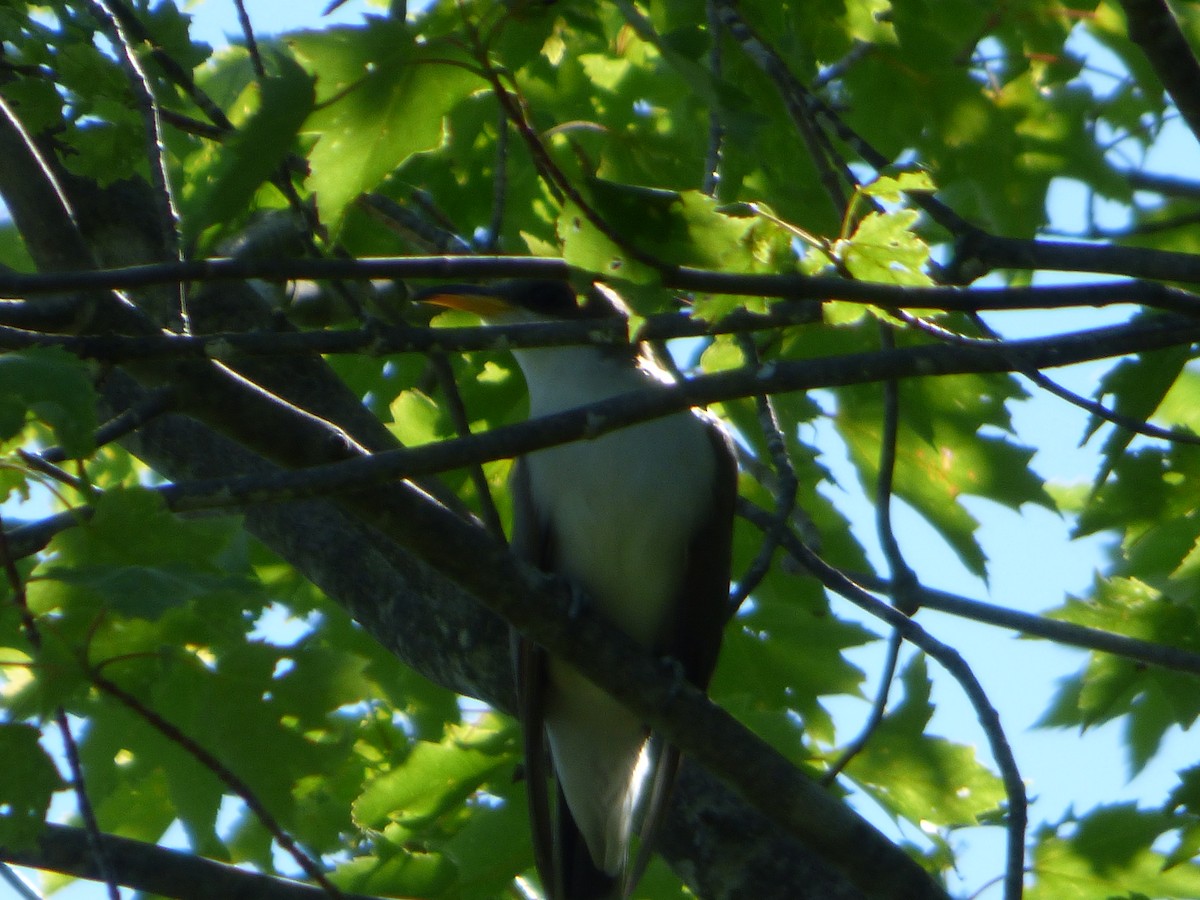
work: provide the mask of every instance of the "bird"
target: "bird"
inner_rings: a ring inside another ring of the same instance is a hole
[[[729,610],[731,551],[737,470],[729,438],[715,421],[687,410],[585,440],[532,452],[516,460],[510,480],[513,514],[511,549],[523,560],[566,579],[594,608],[652,653],[675,659],[690,683],[705,691],[714,671]],[[548,900],[607,900],[629,896],[652,851],[653,837],[664,816],[680,758],[677,750],[652,736],[643,721],[579,672],[517,634],[513,654],[536,868]],[[530,419],[631,392],[665,388],[649,359],[629,345],[587,345],[513,349],[528,388]],[[570,283],[546,280],[514,280],[482,286],[445,285],[425,290],[417,299],[478,314],[488,324],[598,319],[623,315],[613,291],[595,285],[580,301]],[[640,817],[639,851],[632,862],[629,847]],[[557,786],[551,803],[550,775]]]

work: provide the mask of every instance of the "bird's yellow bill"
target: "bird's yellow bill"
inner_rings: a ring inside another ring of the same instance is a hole
[[[512,310],[512,305],[497,295],[482,290],[478,292],[437,292],[418,298],[422,302],[473,313],[482,317],[495,316]]]

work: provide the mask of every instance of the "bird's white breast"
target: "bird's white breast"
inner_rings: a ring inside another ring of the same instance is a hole
[[[596,439],[543,450],[526,457],[534,505],[553,533],[556,569],[573,581],[616,624],[646,646],[656,642],[678,597],[689,542],[711,503],[716,460],[704,423],[688,412],[612,432]],[[637,764],[645,743],[645,728],[639,719],[568,665],[551,659],[545,724],[560,784],[596,864],[613,875],[624,865],[633,813],[641,787]],[[659,384],[648,374],[605,358],[591,347],[517,352],[530,392],[531,417],[538,417]]]
[[[710,501],[716,460],[703,423],[690,413],[682,413],[612,432],[601,437],[540,451],[527,457],[535,504],[553,529],[560,571],[575,581],[608,616],[640,642],[652,643],[667,605],[673,602],[692,533]],[[589,348],[523,352],[520,360],[530,386],[531,416],[543,415],[659,384],[647,374],[608,360]]]

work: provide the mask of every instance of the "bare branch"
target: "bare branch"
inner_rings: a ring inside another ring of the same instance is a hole
[[[1064,387],[1035,369],[1027,369],[1019,373],[1044,390],[1075,406],[1088,412],[1100,419],[1132,432],[1164,441],[1187,444],[1200,445],[1200,436],[1177,428],[1163,428],[1110,409],[1099,402],[1083,396]],[[952,331],[901,310],[895,310],[894,314],[913,327],[946,341],[965,346],[977,346],[994,345],[1004,339],[977,316],[971,317],[984,334],[985,338],[975,338]]]
[[[1126,15],[1130,39],[1140,47],[1195,138],[1200,141],[1200,64],[1165,0],[1120,0]]]
[[[759,394],[754,397],[759,424],[774,468],[773,488],[775,525],[764,534],[762,546],[752,563],[738,579],[730,598],[730,616],[734,613],[751,594],[768,573],[780,541],[780,532],[786,528],[795,509],[798,480],[787,450],[787,444],[775,405],[768,394]],[[750,337],[742,335],[738,340],[747,365],[757,369],[761,364],[756,345]]]
[[[1028,240],[987,235],[977,231],[959,241],[953,259],[946,269],[955,283],[968,283],[996,269],[1037,270],[1098,273],[1193,283],[1200,282],[1200,255],[1143,248],[1056,241]]]
[[[460,438],[472,434],[470,422],[464,402],[456,384],[452,367],[443,353],[435,352],[428,357],[428,361],[434,372],[456,432]],[[483,521],[490,535],[502,543],[505,539],[502,522],[491,493],[491,487],[480,462],[468,466],[468,473],[476,492]]]
[[[879,678],[879,686],[867,719],[859,733],[844,749],[842,753],[822,775],[821,783],[827,786],[832,785],[843,770],[866,746],[872,736],[883,720],[887,705],[891,687],[898,663],[899,653],[903,640],[899,632],[893,629],[889,636],[886,656]]]
[[[474,435],[414,448],[403,448],[362,455],[362,448],[342,452],[340,461],[264,476],[221,478],[167,486],[159,490],[175,510],[239,507],[248,504],[305,498],[344,491],[403,478],[411,478],[482,462],[512,457],[570,441],[593,438],[613,430],[687,409],[766,392],[781,392],[873,382],[885,379],[984,372],[1004,372],[1065,365],[1200,340],[1200,324],[1165,316],[1153,321],[986,347],[965,348],[953,345],[935,345],[771,364],[696,377],[681,384],[628,393],[585,406]],[[260,397],[259,413],[288,420],[298,445],[296,407],[275,407],[269,396]],[[333,435],[328,424],[308,415],[314,433],[305,440],[325,445]]]
[[[424,279],[446,281],[510,278],[593,281],[595,274],[570,268],[562,259],[518,256],[441,256],[328,259],[217,258],[86,271],[58,271],[35,274],[0,272],[0,297],[18,297],[86,290],[135,288],[158,284],[249,280],[286,281],[305,279]],[[861,302],[887,307],[970,311],[1077,308],[1129,304],[1200,316],[1200,296],[1152,281],[1108,281],[1082,284],[1004,288],[914,287],[857,281],[833,276],[810,276],[799,274],[745,274],[679,267],[664,273],[664,287],[694,292],[777,298]],[[1200,257],[1171,253],[1191,267],[1200,282]],[[1069,248],[1096,249],[1078,245],[1060,245]],[[1173,280],[1190,280],[1161,273]]]
[[[900,414],[899,385],[895,378],[883,382],[883,419],[875,502],[876,528],[892,577],[891,602],[899,610],[911,617],[919,608],[919,582],[915,573],[904,558],[893,530],[891,511]],[[883,719],[903,640],[899,630],[893,629],[889,637],[887,654],[870,714],[861,731],[824,775],[821,783],[830,785],[850,761],[865,747]],[[878,324],[882,347],[887,350],[895,349],[894,328],[881,320]]]
[[[982,602],[952,593],[921,586],[919,590],[922,607],[1017,631],[1023,634],[1089,650],[1109,653],[1151,665],[1178,671],[1200,674],[1200,654],[1159,643],[1151,642]],[[891,582],[872,573],[847,573],[852,580],[871,590],[891,591]]]
[[[148,894],[190,900],[322,900],[329,895],[321,888],[299,882],[252,872],[185,852],[113,835],[100,835],[100,842],[112,864],[118,882]],[[99,875],[84,829],[48,824],[34,847],[16,848],[0,847],[0,858],[16,865],[58,872],[75,877],[96,880]],[[378,900],[364,895],[342,893],[343,900]]]

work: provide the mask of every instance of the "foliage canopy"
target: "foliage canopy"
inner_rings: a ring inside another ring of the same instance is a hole
[[[1006,898],[1200,897],[1200,765],[1184,770],[1163,804],[1107,804],[1027,827],[1020,764],[964,658],[863,590],[1092,650],[1085,669],[1041,698],[1044,725],[1079,730],[1122,721],[1134,771],[1158,763],[1164,737],[1200,715],[1200,376],[1192,365],[1200,312],[1199,182],[1146,166],[1152,150],[1200,135],[1200,9],[1163,0],[739,2],[437,2],[417,12],[396,1],[352,24],[257,36],[215,50],[189,36],[190,16],[170,0],[0,0],[0,195],[12,216],[0,230],[0,375],[5,594],[0,620],[0,859],[165,896],[199,897],[218,884],[271,896],[521,897],[532,868],[501,617],[583,666],[691,754],[645,894],[654,897],[943,897],[965,828],[1003,829],[1011,849],[993,868]],[[726,718],[590,619],[568,620],[563,592],[513,565],[497,537],[510,513],[505,481],[512,455],[702,402],[738,435],[742,460],[735,591],[750,595],[731,624],[711,696]],[[587,331],[487,331],[465,316],[409,308],[408,290],[433,280],[535,276],[606,282],[628,302],[635,339],[684,338],[667,358],[689,380],[671,390],[529,425],[511,343],[626,339]],[[832,447],[845,448],[862,492],[882,512],[903,500],[975,576],[994,575],[964,497],[1053,510],[1112,542],[1091,590],[1037,616],[937,593],[938,574],[909,567],[882,515],[880,568],[828,488]],[[1084,406],[1101,465],[1082,486],[1046,484],[1014,433],[1012,411],[1035,395]],[[847,760],[857,725],[831,713],[831,699],[876,693],[847,651],[889,656],[892,627],[922,652],[907,654],[877,728]],[[984,723],[989,752],[931,730],[933,669],[956,677]],[[1046,197],[1065,183],[1087,197],[1086,234],[1053,234]],[[1090,398],[1064,392],[1041,370],[1093,359],[1105,365]],[[1037,337],[1014,342],[993,331],[993,310],[1039,310]],[[155,846],[176,823],[192,856],[244,867],[192,869]],[[847,806],[866,797],[895,825],[888,840]],[[838,592],[887,620],[864,628]],[[1121,210],[1119,229],[1090,215],[1103,202]],[[1099,329],[1089,307],[1121,305]]]

